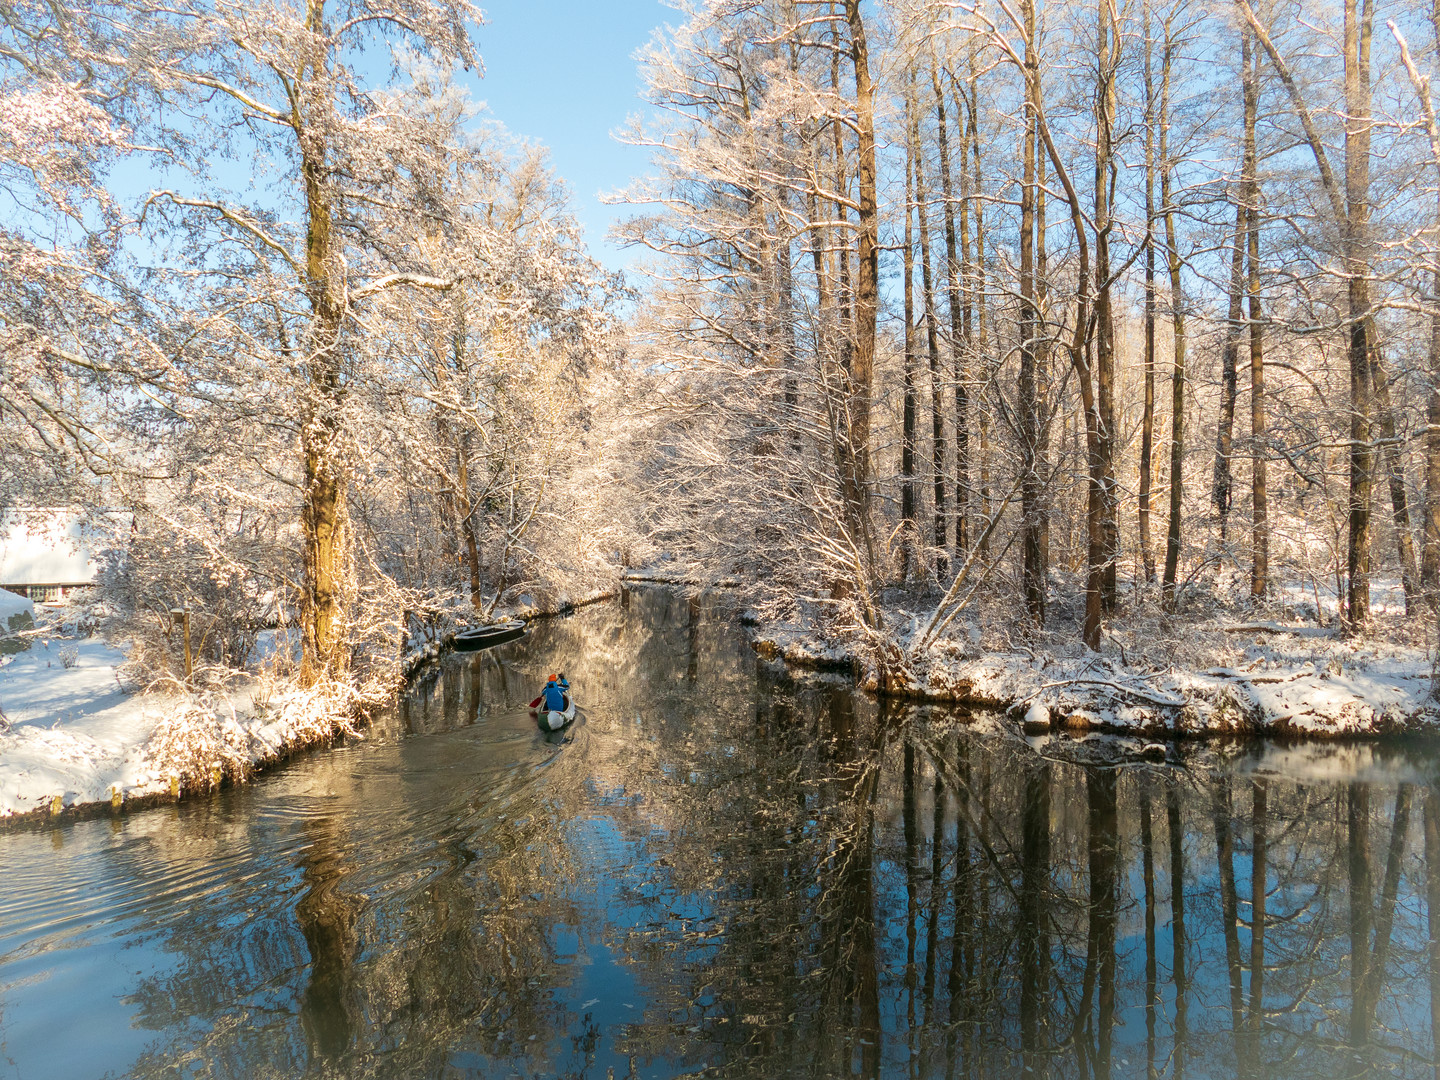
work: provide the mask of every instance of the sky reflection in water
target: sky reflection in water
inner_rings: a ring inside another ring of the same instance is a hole
[[[725,602],[649,589],[535,628],[525,641],[434,668],[363,743],[306,758],[218,799],[0,837],[0,1077],[199,1076],[487,1076],[856,1075],[1257,1076],[1432,1075],[1432,978],[1440,1001],[1440,956],[1429,953],[1431,897],[1440,918],[1440,808],[1434,751],[1421,747],[1178,746],[1168,764],[1144,764],[1123,741],[1021,740],[994,719],[878,705],[833,677],[792,681],[754,658]],[[565,669],[588,715],[566,734],[541,734],[524,709],[546,671]]]

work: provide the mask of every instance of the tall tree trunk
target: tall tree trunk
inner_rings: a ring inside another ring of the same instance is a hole
[[[305,481],[302,509],[305,578],[301,607],[303,641],[302,683],[307,686],[342,675],[349,665],[343,641],[343,596],[349,568],[349,541],[346,509],[347,477],[337,459],[341,454],[341,422],[337,414],[342,391],[337,377],[322,375],[311,382],[315,400],[309,402],[302,429]]]
[[[847,204],[849,181],[846,157],[845,134],[843,125],[832,120],[829,125],[831,139],[832,189],[838,197],[831,202],[832,217],[841,227],[832,232],[833,243],[826,253],[835,260],[834,284],[839,328],[840,362],[848,379],[853,379],[855,343],[854,293],[850,263],[851,253],[849,238],[849,210]],[[840,77],[842,46],[838,26],[835,30],[835,46],[831,54],[831,92],[837,100],[841,98]]]
[[[1430,381],[1427,397],[1427,420],[1425,442],[1425,498],[1423,552],[1420,573],[1421,586],[1437,620],[1437,640],[1440,640],[1440,306],[1431,315],[1428,364]],[[1410,56],[1408,44],[1392,22],[1391,29],[1400,45],[1402,59],[1422,105],[1433,165],[1440,173],[1440,127],[1437,122],[1429,78],[1421,75]],[[1440,305],[1440,194],[1437,193],[1436,217],[1431,232],[1431,304]],[[1433,0],[1430,13],[1436,46],[1440,50],[1440,0]],[[1440,665],[1436,666],[1432,694],[1440,699]]]
[[[1350,455],[1346,617],[1351,630],[1362,627],[1369,618],[1370,518],[1373,459],[1370,426],[1371,413],[1369,259],[1369,160],[1371,136],[1370,47],[1374,0],[1367,0],[1363,10],[1357,13],[1357,0],[1344,0],[1345,78],[1346,106],[1345,152],[1346,226],[1344,236],[1350,323],[1349,353],[1351,384]]]
[[[1440,613],[1440,310],[1432,316],[1429,349],[1429,388],[1427,396],[1427,420],[1425,440],[1425,522],[1423,560],[1421,579],[1432,607]],[[1435,294],[1434,303],[1440,303],[1440,259],[1438,259],[1432,277],[1432,290]],[[1440,236],[1435,245],[1440,249]],[[1440,221],[1440,207],[1436,218]]]
[[[301,515],[305,573],[301,607],[303,643],[301,678],[306,686],[343,675],[348,667],[345,601],[351,577],[347,498],[348,476],[342,414],[344,395],[340,338],[347,294],[340,240],[335,231],[333,205],[323,138],[308,138],[298,131],[306,205],[306,288],[312,316],[309,342],[308,389],[301,429],[304,480]],[[323,39],[323,0],[308,0],[307,25],[317,42]],[[317,44],[307,70],[316,86],[329,83],[322,46]]]
[[[1217,513],[1219,540],[1223,548],[1228,538],[1228,520],[1233,501],[1233,441],[1234,419],[1238,394],[1238,365],[1239,347],[1243,326],[1244,312],[1246,212],[1243,197],[1236,199],[1236,221],[1232,250],[1227,327],[1222,351],[1221,396],[1217,429],[1213,487],[1213,497]]]
[[[1361,629],[1369,618],[1370,512],[1374,448],[1370,441],[1371,397],[1370,351],[1372,347],[1368,275],[1370,270],[1369,197],[1371,124],[1370,53],[1374,0],[1367,0],[1364,9],[1357,12],[1357,0],[1344,0],[1345,144],[1345,179],[1343,193],[1332,169],[1325,146],[1296,79],[1251,7],[1249,0],[1237,0],[1238,7],[1265,51],[1291,99],[1316,163],[1334,223],[1340,233],[1347,285],[1349,334],[1348,353],[1351,389],[1347,531],[1345,621],[1350,631]]]
[[[817,317],[812,321],[815,328],[815,349],[820,367],[836,361],[833,344],[827,331],[832,319],[839,319],[832,293],[829,251],[829,232],[820,208],[818,193],[822,185],[820,170],[818,138],[811,143],[811,174],[807,192],[808,232],[812,266],[816,281]]]
[[[1101,513],[1100,583],[1102,611],[1112,612],[1118,603],[1117,577],[1120,548],[1118,513],[1118,489],[1114,474],[1114,458],[1117,435],[1115,412],[1115,340],[1111,295],[1109,243],[1111,227],[1111,210],[1116,174],[1114,156],[1114,129],[1116,110],[1115,74],[1118,68],[1120,41],[1116,28],[1111,26],[1110,0],[1098,0],[1098,44],[1096,102],[1097,138],[1095,160],[1095,342],[1097,402],[1100,426],[1098,443]]]
[[[1050,462],[1051,427],[1057,402],[1052,401],[1051,354],[1052,337],[1049,323],[1047,225],[1047,161],[1044,148],[1036,143],[1035,225],[1035,294],[1038,330],[1035,345],[1035,357],[1038,436],[1035,465],[1041,481],[1037,508],[1041,575],[1042,584],[1048,577],[1048,569],[1051,564],[1050,537],[1050,508],[1052,500]],[[1038,27],[1031,37],[1038,43],[1042,29]],[[1042,86],[1037,62],[1035,87]]]
[[[1155,403],[1155,334],[1156,330],[1155,231],[1156,215],[1154,197],[1155,175],[1154,115],[1155,107],[1152,71],[1152,42],[1150,8],[1147,0],[1143,6],[1143,24],[1144,48],[1143,67],[1145,106],[1144,124],[1145,180],[1145,213],[1144,384],[1138,486],[1138,517],[1139,543],[1145,582],[1149,585],[1155,581],[1155,562],[1151,531],[1152,469]]]
[[[974,227],[974,258],[970,265],[971,271],[966,279],[969,283],[969,296],[974,301],[976,330],[976,350],[973,356],[979,367],[977,379],[982,391],[990,379],[987,303],[987,271],[986,267],[984,202],[978,196],[984,190],[979,128],[978,97],[979,76],[977,47],[968,49],[968,72],[966,101],[968,105],[968,143],[971,149],[973,168],[969,190],[973,193],[972,212]],[[979,449],[979,513],[988,522],[991,512],[989,441],[990,414],[988,409],[978,409]],[[989,535],[982,530],[981,557],[988,555]]]
[[[775,314],[777,345],[784,374],[782,405],[782,425],[789,433],[789,447],[792,458],[799,460],[803,443],[798,419],[799,397],[799,355],[794,290],[794,273],[792,263],[792,246],[795,238],[790,226],[792,192],[788,182],[780,182],[775,185],[776,212],[774,229],[777,241],[774,246],[775,280]]]
[[[969,548],[968,514],[970,497],[969,384],[967,368],[971,351],[973,327],[968,292],[969,221],[968,202],[962,198],[959,210],[959,250],[957,254],[957,236],[947,118],[940,75],[932,60],[931,78],[935,101],[940,176],[943,198],[946,256],[946,273],[951,331],[952,366],[955,380],[955,417],[954,548],[957,558],[963,560]],[[967,186],[962,137],[961,172],[962,193]],[[957,114],[957,126],[962,121]]]
[[[1171,434],[1169,492],[1169,512],[1165,563],[1162,581],[1163,605],[1170,610],[1175,609],[1182,524],[1184,487],[1183,460],[1185,430],[1186,332],[1180,258],[1172,199],[1172,173],[1169,158],[1169,94],[1175,46],[1170,23],[1167,19],[1163,52],[1159,124],[1161,198],[1165,225],[1167,260],[1170,279],[1173,365],[1171,395]],[[1233,418],[1233,361],[1231,414]]]
[[[864,503],[870,476],[870,420],[878,313],[878,221],[877,176],[874,115],[874,90],[870,78],[868,46],[859,0],[846,0],[845,9],[850,31],[850,55],[854,70],[857,142],[858,266],[855,297],[855,351],[853,367],[854,397],[850,412],[850,439],[857,474],[854,482],[862,497],[861,513],[868,529],[868,506]]]
[[[1099,649],[1102,617],[1100,587],[1103,571],[1103,503],[1106,475],[1102,450],[1102,422],[1097,399],[1094,369],[1088,354],[1086,331],[1089,325],[1091,270],[1087,226],[1077,190],[1057,149],[1047,123],[1036,70],[1019,58],[1001,34],[990,37],[1024,73],[1035,119],[1037,133],[1043,141],[1050,164],[1064,190],[1077,250],[1075,320],[1067,347],[1072,367],[1076,373],[1085,423],[1085,442],[1088,479],[1086,523],[1088,567],[1083,637],[1088,648]]]
[[[866,394],[862,403],[855,366],[856,344],[855,292],[851,270],[850,213],[848,206],[849,181],[844,125],[832,119],[829,124],[832,176],[830,189],[836,194],[830,204],[831,214],[839,226],[830,233],[832,242],[827,248],[827,259],[833,258],[837,328],[838,360],[842,381],[838,403],[838,413],[831,422],[837,453],[837,466],[844,500],[847,531],[854,545],[869,550],[868,521],[868,469],[862,467],[860,446],[856,441],[857,407],[868,410],[869,398]],[[839,25],[834,28],[834,47],[831,53],[831,91],[836,99],[841,98],[841,61],[843,46]],[[845,591],[851,587],[849,583],[840,583],[839,588]]]
[[[901,470],[902,476],[901,499],[902,533],[902,578],[908,580],[913,568],[915,543],[917,538],[915,485],[916,467],[916,415],[917,409],[913,287],[913,235],[912,222],[914,203],[914,142],[906,139],[905,214],[903,253],[904,366],[903,371],[902,440]],[[907,99],[907,131],[913,120],[914,102]]]
[[[1044,625],[1046,597],[1046,578],[1040,532],[1042,482],[1036,465],[1040,431],[1040,413],[1035,370],[1035,344],[1038,333],[1038,313],[1035,301],[1034,251],[1037,147],[1034,104],[1027,93],[1025,130],[1022,154],[1021,221],[1019,242],[1020,340],[1020,364],[1017,388],[1021,444],[1023,557],[1022,585],[1028,614],[1038,628]],[[1023,8],[1027,31],[1026,65],[1034,71],[1038,66],[1035,42],[1035,0],[1024,0]],[[1031,86],[1039,80],[1032,77]]]
[[[1407,615],[1418,614],[1417,563],[1405,481],[1403,447],[1399,438],[1389,390],[1390,378],[1381,357],[1373,321],[1368,335],[1374,344],[1370,352],[1372,388],[1375,418],[1391,503],[1393,524]]]
[[[815,321],[816,349],[831,431],[832,448],[844,509],[846,531],[860,552],[867,577],[874,582],[876,566],[873,539],[870,533],[862,466],[853,443],[856,387],[853,377],[853,347],[846,310],[844,284],[837,295],[831,285],[830,230],[822,217],[819,194],[822,188],[818,137],[811,145],[811,176],[807,194],[811,253],[816,279],[817,302],[820,315]],[[838,403],[845,415],[838,415],[826,371],[831,364],[841,369],[843,400]],[[875,616],[867,598],[862,598],[862,617],[870,621]],[[839,327],[838,342],[826,331],[832,320]],[[862,395],[868,411],[869,393]],[[846,264],[843,258],[838,262],[842,269]],[[830,321],[824,316],[827,311],[832,313]],[[848,588],[844,583],[836,583],[837,587]],[[843,161],[838,168],[843,174]]]
[[[1427,398],[1427,420],[1425,442],[1425,513],[1423,558],[1421,579],[1437,621],[1437,645],[1440,645],[1440,306],[1432,315],[1429,348],[1429,388]],[[1435,228],[1432,234],[1432,303],[1440,305],[1440,192],[1437,192]],[[1435,166],[1440,172],[1440,137],[1427,81],[1421,95],[1425,110]],[[1440,52],[1440,0],[1432,0],[1430,14],[1436,49]],[[1440,698],[1440,667],[1436,667],[1436,696]]]
[[[1432,607],[1440,614],[1440,310],[1432,316],[1429,349],[1429,388],[1427,396],[1427,420],[1425,440],[1425,521],[1423,562],[1421,579]],[[1440,303],[1440,258],[1432,275],[1432,289],[1437,299],[1431,302]],[[1440,207],[1436,218],[1440,221]],[[1440,247],[1440,237],[1435,243]]]
[[[450,457],[458,454],[449,411],[437,408],[435,418],[435,435],[438,457],[436,467],[437,499],[439,516],[440,552],[448,585],[449,575],[460,559],[457,537],[461,524],[459,518],[457,492],[450,468]],[[434,360],[441,379],[446,379],[443,369],[445,358],[437,348]]]
[[[1244,111],[1243,185],[1245,193],[1248,255],[1248,283],[1251,392],[1252,525],[1252,558],[1251,597],[1263,597],[1268,591],[1269,526],[1268,521],[1266,429],[1259,259],[1259,187],[1255,129],[1258,107],[1258,61],[1252,56],[1251,37],[1247,29],[1241,28]]]
[[[922,295],[925,312],[926,341],[931,385],[932,423],[933,538],[936,549],[936,571],[942,579],[947,573],[947,531],[945,463],[946,449],[937,326],[931,266],[929,221],[927,211],[928,192],[926,182],[917,115],[912,118],[911,140],[915,171],[917,220],[921,258]]]

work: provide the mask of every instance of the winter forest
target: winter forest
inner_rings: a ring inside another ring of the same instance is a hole
[[[852,658],[875,690],[909,694],[943,658],[1005,650],[1105,664],[1105,682],[1242,661],[1219,645],[1235,628],[1309,627],[1351,644],[1431,656],[1440,583],[1440,134],[1433,99],[1440,7],[1358,1],[686,0],[636,59],[646,109],[617,137],[649,150],[651,170],[615,196],[636,270],[620,275],[591,257],[545,152],[478,114],[455,75],[477,65],[478,9],[460,0],[43,4],[0,5],[0,374],[0,508],[79,507],[112,534],[95,613],[148,679],[175,673],[169,610],[194,608],[200,664],[216,678],[246,666],[265,628],[294,627],[297,654],[272,656],[278,678],[352,704],[392,689],[409,648],[463,624],[579,602],[629,575],[738,589],[760,621]],[[1156,708],[1177,704],[1174,687],[1139,691]]]

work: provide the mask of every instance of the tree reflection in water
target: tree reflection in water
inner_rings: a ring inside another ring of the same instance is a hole
[[[355,925],[359,901],[336,890],[343,864],[337,843],[338,824],[331,818],[320,818],[306,823],[305,830],[311,839],[310,847],[301,861],[306,892],[295,906],[296,919],[312,958],[300,1009],[300,1019],[310,1041],[312,1062],[339,1059],[353,1044],[356,1026],[350,1000],[350,984],[357,943]]]
[[[111,1070],[139,1075],[351,1076],[666,1075],[975,1077],[1436,1075],[1431,1055],[1440,1020],[1440,820],[1433,752],[1360,748],[1275,752],[1263,747],[1175,747],[1180,764],[1142,764],[1117,740],[1020,739],[995,717],[878,704],[835,676],[794,679],[755,658],[724,607],[645,588],[616,603],[539,627],[514,647],[453,659],[422,681],[365,745],[312,758],[216,803],[126,819],[115,840],[102,822],[75,825],[67,856],[91,844],[116,880],[133,883],[136,922],[117,921],[116,937],[170,957],[162,973],[140,977],[124,1008],[157,1038],[142,1059]],[[554,746],[541,739],[522,707],[540,675],[563,667],[591,717]],[[0,957],[0,1008],[20,993]],[[204,887],[186,884],[203,865],[222,867]]]

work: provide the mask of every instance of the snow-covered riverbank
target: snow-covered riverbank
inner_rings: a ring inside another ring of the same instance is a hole
[[[30,815],[47,815],[93,806],[145,803],[212,789],[223,781],[244,778],[300,750],[332,741],[339,733],[357,734],[366,710],[376,705],[345,686],[304,692],[288,680],[261,673],[232,673],[220,684],[187,692],[177,684],[141,688],[130,684],[124,649],[97,636],[67,637],[60,612],[46,611],[5,593],[0,623],[19,615],[18,625],[39,625],[14,642],[27,648],[0,661],[0,822]],[[564,613],[609,597],[609,590],[592,590],[578,596],[561,595],[538,600],[528,595],[505,607],[496,617],[532,619]],[[407,676],[441,655],[451,633],[413,637],[399,668]],[[256,649],[256,660],[296,647],[285,631],[265,631]]]
[[[246,673],[200,669],[191,688],[169,679],[138,685],[123,642],[111,642],[94,633],[94,620],[60,608],[46,608],[0,589],[0,633],[5,647],[0,658],[0,822],[100,805],[114,807],[173,798],[247,776],[303,748],[331,740],[338,732],[351,731],[359,702],[346,686],[304,690],[264,669],[266,659],[293,646],[287,631],[262,631],[253,656],[262,669]]]
[[[889,695],[913,700],[950,702],[1006,710],[1032,734],[1054,729],[1142,734],[1159,737],[1264,734],[1317,738],[1367,737],[1440,731],[1440,704],[1432,696],[1432,660],[1427,650],[1379,627],[1365,638],[1343,638],[1335,628],[1289,622],[1209,619],[1174,625],[1158,620],[1117,630],[1111,656],[1041,641],[1025,647],[995,647],[978,626],[964,625],[911,658],[907,668],[883,690]],[[753,640],[757,653],[802,667],[855,668],[864,687],[880,692],[880,681],[861,653],[825,632],[821,621],[801,618],[787,623],[759,623]],[[891,613],[898,627],[914,619],[899,611]],[[1165,637],[1176,641],[1166,657]],[[902,649],[909,636],[898,633]]]
[[[179,688],[141,690],[125,683],[125,652],[97,637],[74,640],[42,638],[0,668],[0,705],[7,721],[0,731],[0,820],[35,813],[54,813],[92,804],[116,805],[176,797],[187,791],[211,789],[221,781],[246,776],[302,748],[331,740],[338,731],[349,730],[354,704],[343,691],[308,691],[281,687],[264,676],[238,676],[217,687],[186,692]]]

